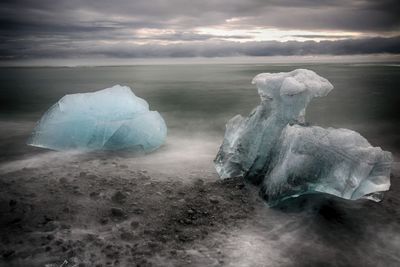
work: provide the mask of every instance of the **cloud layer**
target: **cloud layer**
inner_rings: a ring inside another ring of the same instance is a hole
[[[399,53],[400,19],[400,3],[396,0],[355,0],[351,1],[339,0],[301,0],[297,1],[281,0],[212,0],[196,1],[174,0],[121,0],[117,1],[95,0],[66,0],[62,1],[40,0],[4,0],[0,5],[0,59],[5,60],[60,57],[65,58],[86,56],[127,57],[185,57],[202,56],[206,57],[223,56],[254,56],[328,54],[338,55],[380,53]]]

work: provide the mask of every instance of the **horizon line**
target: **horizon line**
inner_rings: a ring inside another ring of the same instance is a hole
[[[23,60],[18,60],[12,61],[10,60],[0,61],[0,67],[111,67],[126,66],[149,65],[208,65],[219,64],[223,65],[236,64],[342,64],[361,63],[365,64],[372,63],[400,63],[400,54],[382,54],[354,55],[312,55],[298,56],[294,55],[286,56],[248,56],[226,57],[189,57],[149,58],[128,58],[124,59],[118,58],[88,58],[84,59],[70,58],[37,59]]]

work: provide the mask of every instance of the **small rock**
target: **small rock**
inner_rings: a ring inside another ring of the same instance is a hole
[[[72,227],[69,225],[64,223],[60,225],[60,229],[69,229]]]
[[[216,198],[218,197],[212,196],[210,198],[209,196],[209,201],[214,204],[220,203],[218,202],[220,201]]]
[[[149,235],[153,234],[153,231],[149,230],[150,229],[146,229],[142,232],[146,235]]]
[[[23,251],[19,252],[17,256],[20,258],[24,259],[29,257],[30,255],[31,257],[31,253],[27,251]]]
[[[70,258],[74,257],[76,253],[75,252],[75,251],[71,249],[71,250],[68,251],[67,256],[69,258]]]
[[[182,242],[185,242],[190,240],[190,239],[187,235],[181,234],[177,236],[178,240]]]
[[[99,192],[92,192],[88,195],[92,198],[95,198],[99,196]]]
[[[158,239],[160,241],[163,243],[166,243],[168,239],[168,236],[166,235],[161,235],[163,236],[159,236]]]
[[[159,247],[159,243],[155,242],[149,242],[148,245],[149,248],[154,249],[158,247]]]
[[[22,218],[20,217],[18,217],[14,219],[9,223],[12,224],[16,224],[22,221]]]
[[[112,216],[121,218],[122,217],[126,217],[126,215],[125,211],[120,208],[114,208],[116,207],[112,208],[111,209],[111,214]]]
[[[73,189],[73,193],[76,195],[81,195],[81,192],[80,191],[75,189],[74,191]]]
[[[54,219],[50,217],[49,217],[46,215],[43,216],[43,220],[44,222],[43,223],[45,224],[49,222],[54,221]]]
[[[243,183],[239,183],[236,187],[239,189],[243,189],[245,186],[245,184]]]
[[[140,208],[137,208],[132,211],[134,214],[143,214],[144,212],[144,210]]]
[[[50,232],[55,230],[56,228],[57,230],[57,224],[53,222],[48,222],[50,223],[46,223],[43,229],[44,232]]]
[[[2,254],[4,258],[7,258],[13,255],[14,253],[15,255],[15,251],[13,250],[5,250],[7,251],[3,252],[3,254]]]
[[[87,235],[86,233],[85,239],[90,242],[92,242],[96,240],[97,236],[94,234],[88,233]]]
[[[101,218],[100,221],[101,224],[104,225],[108,223],[108,219],[106,218]]]
[[[63,212],[67,213],[71,213],[69,212],[71,211],[69,207],[65,207],[63,210]]]
[[[122,240],[129,241],[133,240],[134,236],[131,232],[122,232],[120,236]]]
[[[111,198],[113,202],[120,204],[122,204],[126,201],[126,197],[127,198],[125,194],[120,191],[117,191]]]
[[[132,221],[130,224],[131,228],[134,229],[138,228],[139,226],[139,222],[135,221]]]
[[[202,186],[203,187],[199,187],[198,191],[201,193],[205,193],[206,191],[206,189]]]

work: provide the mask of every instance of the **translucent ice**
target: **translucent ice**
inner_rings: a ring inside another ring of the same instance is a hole
[[[252,81],[257,87],[262,102],[247,118],[237,115],[227,123],[225,137],[214,163],[221,178],[242,176],[257,184],[261,184],[261,190],[267,201],[273,205],[284,199],[297,196],[301,194],[322,192],[335,195],[347,199],[369,198],[377,201],[381,191],[387,191],[390,186],[391,153],[371,146],[365,138],[352,130],[304,126],[305,120],[305,110],[312,98],[325,96],[334,88],[329,81],[310,70],[299,69],[286,73],[265,73],[257,75]]]
[[[150,111],[148,104],[145,100],[138,97],[126,86],[116,85],[110,88],[90,93],[73,94],[64,96],[45,113],[37,124],[28,143],[29,145],[57,150],[69,150],[73,149],[89,151],[94,150],[127,150],[149,152],[155,150],[164,143],[167,132],[167,128],[163,119],[157,111]]]

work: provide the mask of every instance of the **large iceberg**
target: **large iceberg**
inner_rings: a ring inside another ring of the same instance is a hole
[[[156,111],[150,111],[148,103],[143,99],[136,96],[129,87],[116,85],[112,87],[95,92],[66,95],[62,98],[45,113],[37,124],[28,142],[29,145],[57,150],[81,150],[85,151],[102,150],[126,150],[148,152],[155,150],[164,143],[167,132],[166,124],[160,114]]]
[[[221,178],[228,178],[238,176],[242,176],[254,183],[261,185],[261,193],[270,205],[274,205],[285,199],[309,193],[328,193],[342,198],[354,200],[361,198],[366,198],[376,201],[380,201],[381,192],[390,189],[390,172],[392,160],[391,153],[370,145],[366,139],[356,132],[345,129],[322,128],[317,126],[308,126],[305,122],[305,114],[306,108],[312,98],[326,96],[333,88],[332,84],[326,79],[309,70],[298,69],[287,73],[263,73],[256,76],[251,82],[257,86],[261,102],[246,119],[238,114],[227,123],[224,140],[214,161],[217,171]]]

